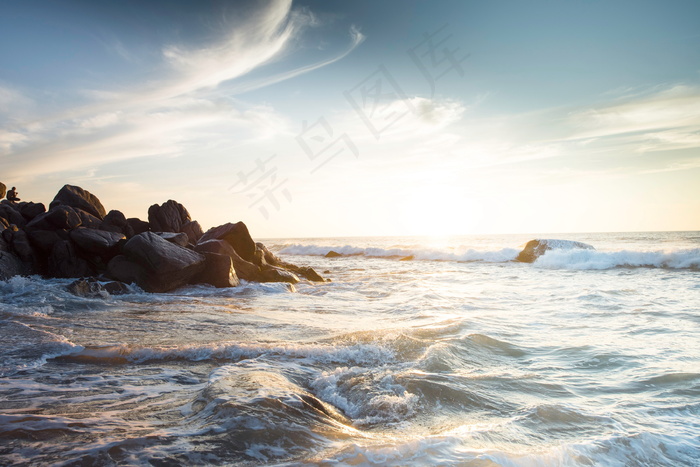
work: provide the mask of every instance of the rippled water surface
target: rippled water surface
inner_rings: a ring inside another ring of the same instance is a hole
[[[700,232],[674,233],[568,235],[564,238],[591,243],[597,250],[550,251],[533,265],[511,262],[528,236],[470,237],[447,239],[408,239],[404,238],[272,240],[265,242],[289,261],[311,266],[334,281],[326,284],[299,283],[293,291],[283,284],[248,284],[228,290],[194,286],[163,294],[134,293],[102,299],[77,298],[64,291],[69,281],[18,277],[0,283],[0,465],[211,465],[246,464],[535,466],[540,465],[700,465]],[[345,255],[338,258],[323,258],[330,249]]]

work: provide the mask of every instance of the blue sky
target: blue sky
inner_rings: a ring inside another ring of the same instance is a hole
[[[700,229],[700,3],[693,1],[533,1],[173,2],[27,1],[0,3],[0,182],[18,187],[21,198],[48,202],[64,183],[78,184],[98,195],[107,207],[145,219],[148,205],[176,198],[206,227],[243,219],[257,237],[446,234]]]

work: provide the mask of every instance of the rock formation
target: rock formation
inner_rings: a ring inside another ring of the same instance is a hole
[[[126,218],[122,212],[114,210],[107,211],[96,196],[78,186],[64,185],[46,210],[42,203],[24,202],[16,203],[5,200],[0,203],[0,281],[16,275],[39,274],[47,277],[68,278],[83,278],[70,285],[69,290],[77,295],[91,297],[112,293],[129,292],[125,284],[134,283],[147,292],[164,292],[189,284],[203,283],[219,287],[236,287],[241,279],[249,281],[298,283],[301,276],[311,281],[324,282],[323,278],[311,268],[297,266],[280,260],[261,243],[255,243],[243,222],[229,223],[210,229],[205,234],[183,205],[173,200],[151,206],[148,211],[148,222],[135,218]],[[94,278],[119,281],[103,285]]]
[[[567,240],[545,239],[535,239],[528,242],[516,258],[516,261],[531,263],[544,254],[546,251],[554,249],[562,249],[566,250],[571,249],[594,249],[594,246],[579,242]]]

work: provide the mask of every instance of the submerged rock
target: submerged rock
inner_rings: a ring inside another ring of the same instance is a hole
[[[15,255],[6,251],[0,251],[0,280],[6,280],[14,276],[25,274],[25,267],[21,260]]]
[[[334,258],[343,256],[343,255],[332,250],[325,255],[326,258]]]
[[[67,286],[67,290],[74,295],[89,298],[106,298],[110,295],[117,295],[129,293],[129,289],[126,284],[117,281],[109,282],[103,285],[94,277],[78,279]]]
[[[517,256],[516,261],[532,263],[538,258],[543,255],[546,251],[554,249],[561,249],[565,250],[574,249],[586,249],[595,250],[593,246],[580,242],[567,240],[547,239],[535,239],[528,242],[522,251]]]

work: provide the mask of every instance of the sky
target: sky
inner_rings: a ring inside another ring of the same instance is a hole
[[[148,206],[174,198],[205,228],[243,220],[255,238],[700,230],[700,1],[432,1],[401,0],[373,1],[42,1],[0,2],[0,182],[17,187],[21,199],[47,203],[64,184],[78,185],[98,196],[107,209],[119,209],[129,217],[147,218]]]

